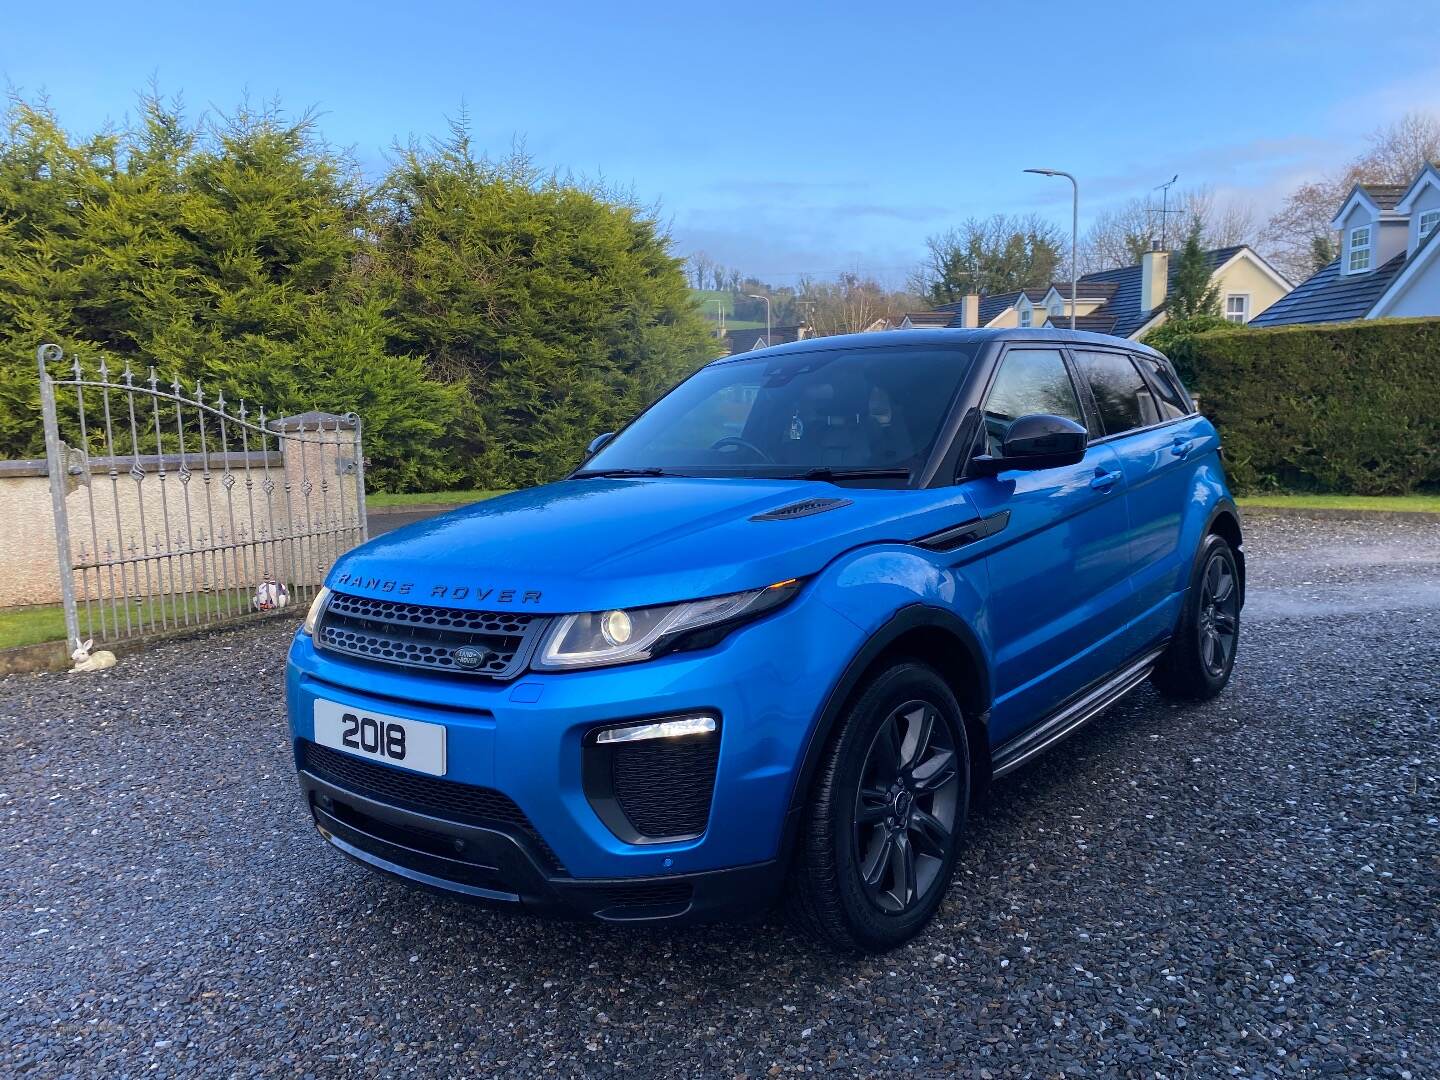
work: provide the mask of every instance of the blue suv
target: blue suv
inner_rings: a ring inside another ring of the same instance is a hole
[[[803,341],[714,361],[614,434],[597,438],[583,467],[561,482],[496,498],[381,536],[339,559],[288,656],[287,700],[300,786],[323,839],[347,855],[405,880],[501,906],[622,922],[709,919],[763,912],[782,900],[803,928],[840,951],[887,950],[915,935],[944,899],[970,804],[990,781],[1048,749],[1148,677],[1167,696],[1204,700],[1226,686],[1235,656],[1245,584],[1240,525],[1222,467],[1219,441],[1162,355],[1127,340],[1056,330],[941,330],[874,333]]]

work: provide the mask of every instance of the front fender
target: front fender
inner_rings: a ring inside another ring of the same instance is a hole
[[[865,633],[864,644],[850,657],[826,696],[812,729],[796,778],[791,801],[792,819],[804,802],[824,750],[845,707],[871,666],[904,636],[918,632],[938,632],[953,638],[967,669],[974,673],[976,685],[959,695],[974,715],[971,719],[982,720],[989,707],[993,677],[983,598],[986,567],[977,557],[957,558],[958,552],[939,553],[904,544],[886,544],[860,549],[842,556],[812,583],[817,597]]]

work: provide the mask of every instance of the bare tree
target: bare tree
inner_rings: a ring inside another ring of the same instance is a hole
[[[954,302],[969,292],[994,293],[1047,286],[1068,254],[1067,236],[1053,223],[1037,215],[1023,216],[995,215],[987,219],[970,218],[956,228],[927,239],[927,256],[911,277],[909,287],[932,303]]]
[[[1367,139],[1367,148],[1336,172],[1305,182],[1295,189],[1259,234],[1262,252],[1294,281],[1302,281],[1334,258],[1337,245],[1330,223],[1345,196],[1356,183],[1407,184],[1425,163],[1440,160],[1440,116],[1410,112],[1390,125],[1375,130]]]
[[[801,279],[799,293],[794,302],[797,309],[803,313],[816,335],[823,336],[864,331],[881,319],[898,320],[906,310],[915,310],[919,305],[918,297],[904,293],[888,291],[872,279],[864,278],[856,273],[843,273],[834,282],[818,282],[812,279]]]
[[[1202,247],[1210,249],[1252,242],[1254,236],[1253,211],[1248,205],[1232,201],[1221,203],[1211,188],[1202,186],[1172,194],[1173,205],[1167,207],[1149,195],[1137,198],[1097,216],[1081,241],[1080,261],[1083,272],[1087,273],[1135,265],[1154,242],[1167,237],[1175,241],[1168,246],[1174,247],[1193,230],[1198,229]],[[1169,223],[1161,221],[1168,211]]]
[[[712,272],[717,268],[715,263],[705,252],[693,252],[686,260],[686,269],[687,275],[696,289],[703,289],[707,288],[711,279]]]

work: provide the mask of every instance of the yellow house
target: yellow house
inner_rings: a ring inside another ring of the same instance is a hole
[[[1164,304],[1176,268],[1171,253],[1157,250],[1145,253],[1140,264],[1088,274],[1079,279],[1075,302],[1076,328],[1138,340],[1165,320]],[[1207,251],[1205,255],[1211,270],[1211,281],[1218,289],[1223,317],[1240,325],[1251,320],[1289,293],[1293,285],[1246,244]],[[1035,327],[1070,327],[1070,281],[1047,287],[990,296],[966,297],[957,303],[939,306],[935,311],[952,313],[951,326]]]

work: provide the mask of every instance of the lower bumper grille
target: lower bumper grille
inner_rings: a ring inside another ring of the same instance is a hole
[[[639,835],[651,839],[696,836],[706,831],[712,802],[719,751],[719,732],[702,736],[656,740],[615,747],[611,761],[612,792],[621,811]]]
[[[330,783],[369,798],[438,818],[469,824],[498,826],[520,834],[531,843],[554,872],[565,872],[561,862],[521,809],[507,796],[495,790],[399,770],[367,761],[306,740],[299,740],[296,747],[299,767]]]

